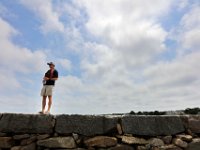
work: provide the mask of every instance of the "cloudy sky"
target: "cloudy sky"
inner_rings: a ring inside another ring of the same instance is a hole
[[[181,109],[200,106],[200,23],[200,0],[14,0],[10,1],[6,0],[0,0],[0,7],[0,112],[33,113],[37,113],[41,107],[41,102],[40,91],[42,87],[42,77],[49,67],[45,64],[50,61],[54,62],[59,73],[59,79],[56,84],[55,89],[52,111],[53,114],[69,113],[70,114],[94,114],[117,113],[135,111],[172,110]]]

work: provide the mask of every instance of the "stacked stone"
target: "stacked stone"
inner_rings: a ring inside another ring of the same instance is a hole
[[[106,115],[98,116],[94,116],[90,115],[86,116],[80,115],[60,115],[56,116],[48,115],[35,115],[13,114],[0,114],[0,150],[8,149],[15,150],[66,150],[70,149],[79,150],[122,150],[200,150],[200,116],[111,116]]]

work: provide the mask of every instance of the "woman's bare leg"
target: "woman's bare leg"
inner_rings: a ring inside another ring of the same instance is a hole
[[[42,112],[44,115],[45,111],[46,101],[47,96],[43,96],[42,105]]]

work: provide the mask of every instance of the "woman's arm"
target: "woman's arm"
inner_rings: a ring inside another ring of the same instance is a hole
[[[52,78],[49,80],[54,80],[54,81],[58,79],[59,78]]]

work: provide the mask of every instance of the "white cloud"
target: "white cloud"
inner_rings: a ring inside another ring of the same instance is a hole
[[[83,0],[73,1],[71,4],[65,1],[61,1],[54,6],[51,1],[20,1],[38,16],[41,21],[41,28],[44,33],[55,31],[61,31],[67,46],[66,47],[75,51],[70,51],[80,59],[80,62],[71,62],[63,56],[55,59],[62,68],[79,75],[60,75],[55,87],[54,103],[52,112],[59,113],[101,113],[124,112],[144,110],[160,110],[181,109],[198,105],[200,96],[198,89],[200,88],[199,71],[198,72],[200,55],[198,51],[199,43],[199,22],[198,20],[199,8],[196,4],[189,9],[183,17],[175,30],[179,29],[176,36],[178,51],[187,49],[190,52],[183,55],[178,55],[169,60],[163,60],[158,56],[166,50],[171,49],[165,42],[168,34],[160,22],[160,18],[167,17],[168,13],[174,9],[179,9],[179,11],[190,4],[185,0],[172,1],[160,0],[151,0],[147,1],[141,0],[94,0],[96,1]],[[2,29],[0,48],[7,51],[0,51],[0,61],[3,66],[0,71],[1,75],[0,78],[5,81],[7,77],[12,79],[13,87],[20,87],[20,81],[17,80],[15,73],[19,71],[25,74],[29,74],[33,70],[41,71],[38,67],[44,65],[45,56],[43,52],[39,51],[35,51],[15,45],[9,40],[18,32],[3,20],[1,20],[0,25]],[[73,71],[73,67],[72,63],[80,64],[80,70]],[[11,73],[4,73],[7,67]],[[59,20],[60,16],[64,20],[63,23]],[[69,19],[66,24],[64,19]],[[11,65],[12,60],[16,63]],[[59,54],[63,54],[60,50]],[[178,5],[180,1],[180,8]],[[6,82],[1,83],[6,84]]]
[[[200,58],[200,54],[199,52],[195,52],[190,54],[183,56],[185,57],[180,57],[175,60],[171,62],[161,62],[153,66],[152,66],[145,70],[144,74],[147,79],[147,84],[155,87],[172,88],[182,87],[189,86],[199,81],[198,75],[200,72],[197,68],[199,68],[200,66],[198,62],[198,61]]]
[[[177,3],[178,7],[179,10],[183,9],[188,6],[189,2],[188,0],[181,0]]]
[[[67,59],[60,59],[57,61],[58,63],[59,64],[65,69],[68,71],[70,71],[72,66],[71,65],[71,61]]]
[[[64,26],[60,20],[59,19],[59,14],[55,11],[53,10],[52,1],[50,0],[40,1],[42,0],[33,0],[35,1],[29,0],[20,0],[21,3],[29,9],[34,12],[35,16],[38,17],[41,22],[41,24],[40,29],[45,33],[56,31],[63,32],[64,30]]]
[[[34,72],[35,73],[40,71],[44,69],[43,68],[42,63],[43,65],[46,58],[45,59],[45,54],[41,51],[36,51],[32,52],[32,51],[26,48],[22,47],[20,47],[12,42],[12,38],[14,35],[15,37],[18,32],[4,20],[0,18],[0,27],[1,25],[0,33],[1,31],[0,40],[0,50],[1,48],[0,55],[1,76],[2,81],[1,88],[2,89],[6,88],[19,87],[20,85],[20,81],[16,78],[19,78],[15,75],[16,73],[23,74],[27,74],[27,75]]]
[[[116,0],[112,1],[102,1],[98,0],[94,1],[78,1],[78,4],[86,10],[88,16],[88,20],[86,23],[86,27],[88,31],[101,40],[100,44],[96,44],[97,48],[94,47],[95,51],[87,52],[96,57],[95,63],[90,62],[91,64],[85,63],[89,61],[84,59],[83,64],[88,65],[83,68],[91,68],[91,72],[95,71],[95,67],[99,66],[104,70],[108,70],[111,63],[113,68],[117,65],[129,66],[128,68],[132,67],[136,67],[139,65],[144,65],[153,59],[157,55],[165,50],[165,46],[164,42],[166,38],[167,33],[158,21],[159,17],[163,16],[167,14],[169,10],[171,5],[171,1],[157,1],[152,4],[152,1],[127,1],[129,0],[123,1]],[[102,51],[107,51],[103,57],[97,53]],[[98,45],[103,45],[100,49]],[[107,54],[109,55],[109,60],[108,58]],[[97,70],[101,68],[96,68]],[[101,59],[105,58],[106,60]]]
[[[100,42],[86,42],[80,52],[81,58],[81,67],[83,70],[81,77],[70,77],[70,80],[76,78],[75,88],[68,88],[73,83],[68,80],[62,80],[63,84],[58,87],[61,89],[66,89],[64,98],[66,101],[62,102],[63,108],[70,104],[75,107],[80,107],[79,104],[89,109],[76,111],[86,113],[91,113],[126,112],[132,110],[159,110],[182,109],[188,107],[193,107],[198,104],[197,100],[200,96],[198,91],[199,85],[199,81],[198,77],[199,71],[195,68],[199,68],[198,62],[199,58],[199,53],[193,53],[183,56],[179,56],[171,61],[155,60],[156,56],[164,51],[166,47],[164,43],[168,34],[162,26],[158,19],[168,14],[174,6],[178,7],[177,3],[173,4],[169,1],[159,1],[152,3],[152,1],[95,1],[79,1],[79,5],[87,11],[88,19],[86,26],[87,30],[100,40]],[[188,4],[184,2],[182,9]],[[191,44],[194,47],[194,38]],[[60,100],[63,96],[58,96]]]
[[[59,79],[56,84],[57,84],[57,89],[58,93],[61,93],[61,95],[67,95],[65,94],[69,93],[67,94],[72,93],[75,91],[78,92],[79,89],[84,87],[81,86],[83,86],[82,82],[79,78],[74,76],[69,75],[67,76],[60,76]]]
[[[198,51],[200,46],[200,42],[199,44],[200,38],[200,17],[199,15],[200,11],[200,7],[198,3],[194,3],[190,8],[183,16],[180,22],[179,26],[178,26],[174,29],[174,33],[175,40],[177,40],[180,47],[179,48],[178,53],[181,55],[193,51]]]
[[[16,88],[20,88],[20,84],[18,80],[16,78],[13,73],[7,70],[5,70],[1,69],[0,72],[0,78],[1,82],[0,91],[1,93],[2,91],[5,92],[8,90],[6,89],[15,90]]]

